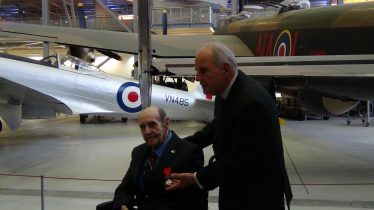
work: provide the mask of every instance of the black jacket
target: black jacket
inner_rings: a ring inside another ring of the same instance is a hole
[[[204,158],[202,150],[197,146],[189,142],[180,139],[176,134],[172,132],[172,137],[148,178],[143,182],[144,188],[142,186],[141,173],[143,173],[143,168],[145,160],[151,149],[146,143],[142,144],[134,148],[132,152],[132,159],[127,172],[120,185],[117,187],[113,201],[113,209],[119,209],[124,204],[129,207],[138,206],[140,210],[206,210],[208,205],[207,200],[208,192],[200,190],[197,186],[191,187],[174,191],[166,191],[164,188],[165,177],[163,172],[163,168],[170,167],[172,173],[190,172],[194,172],[201,169],[204,163]]]
[[[193,136],[188,137],[185,139],[203,147],[213,144],[213,148],[216,161],[205,167],[197,173],[197,178],[204,187],[210,190],[220,186],[219,195],[219,210],[245,210],[249,209],[262,210],[280,210],[284,209],[284,194],[287,190],[292,198],[292,195],[284,162],[282,142],[277,110],[274,101],[265,89],[259,84],[239,71],[238,75],[232,87],[226,100],[222,101],[220,96],[216,96],[215,107],[215,116],[214,120],[200,131],[196,132]]]

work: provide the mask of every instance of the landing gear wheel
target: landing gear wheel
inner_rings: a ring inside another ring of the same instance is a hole
[[[2,126],[2,121],[0,121],[0,132],[1,132],[3,127]]]
[[[121,118],[121,119],[123,123],[127,123],[128,119],[129,118],[123,118],[125,117]]]
[[[351,121],[347,120],[347,125],[349,126]]]
[[[81,114],[79,115],[80,117],[80,122],[81,124],[85,124],[86,122],[86,118],[87,120],[88,115]]]
[[[370,123],[368,122],[364,125],[367,127],[371,126],[370,125]]]
[[[325,120],[329,120],[331,118],[328,116],[323,116],[322,119]]]

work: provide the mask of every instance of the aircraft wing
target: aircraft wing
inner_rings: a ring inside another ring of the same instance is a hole
[[[152,35],[152,42],[153,56],[161,58],[153,60],[153,64],[158,70],[170,72],[179,75],[194,75],[193,59],[197,51],[205,42],[217,41],[225,44],[231,48],[238,57],[238,61],[240,69],[249,75],[286,76],[371,76],[369,69],[373,67],[374,61],[374,55],[347,55],[341,56],[337,55],[309,56],[292,56],[274,57],[270,56],[262,57],[252,57],[253,53],[240,39],[233,35],[190,35],[186,36],[174,35]],[[122,32],[85,29],[28,24],[8,23],[2,23],[0,26],[0,34],[32,40],[43,41],[101,49],[136,54],[138,53],[138,34]]]
[[[65,27],[59,27],[29,24],[3,23],[0,26],[0,34],[15,37],[23,38],[29,40],[33,40],[78,46],[134,54],[138,54],[138,34],[124,32],[84,29]],[[198,49],[205,43],[215,41],[225,44],[231,48],[237,56],[252,56],[253,54],[245,44],[238,38],[232,35],[190,35],[186,36],[176,35],[169,35],[165,36],[161,35],[152,35],[152,53],[154,57],[194,57]]]
[[[374,67],[374,54],[370,54],[366,55],[335,55],[313,56],[295,56],[273,57],[237,57],[239,68],[248,75],[259,76],[297,76],[320,77],[373,77],[374,73],[372,70]],[[193,58],[159,58],[153,60],[153,65],[161,72],[171,73],[184,76],[195,75],[194,62]]]
[[[51,116],[55,116],[56,112],[71,114],[71,110],[64,104],[60,101],[52,97],[47,95],[3,78],[0,78],[0,114],[9,127],[14,131],[20,124],[22,119],[35,118],[41,119],[43,118],[47,118]]]
[[[12,130],[18,128],[22,119],[38,119],[55,117],[56,113],[92,115],[117,116],[133,118],[137,117],[142,108],[141,104],[139,84],[135,81],[108,74],[102,71],[78,58],[68,55],[55,55],[44,58],[41,62],[19,56],[0,54],[0,61],[1,65],[0,78],[0,116]],[[156,85],[152,85],[152,103],[157,106],[163,107],[174,120],[192,120],[205,121],[211,119],[212,113],[212,103],[203,103],[188,92]],[[48,61],[59,61],[57,66],[52,62]],[[0,132],[3,125],[0,120]],[[199,99],[206,96],[200,95]]]
[[[374,97],[373,91],[374,87],[373,78],[374,80],[374,55],[370,54],[366,55],[335,55],[313,56],[296,56],[274,57],[243,57],[237,58],[239,67],[244,73],[251,76],[271,91],[275,91],[279,92],[283,95],[291,97],[296,97],[305,110],[315,114],[324,115],[339,115],[346,112],[355,106],[361,100],[372,100]],[[168,59],[159,58],[153,60],[153,65],[162,72],[170,73],[178,75],[187,76],[195,74],[194,59],[190,58]]]

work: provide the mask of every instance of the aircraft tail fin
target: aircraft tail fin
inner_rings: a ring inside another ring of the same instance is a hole
[[[199,85],[201,84],[197,85],[195,89],[191,91],[191,95],[195,97],[196,100],[201,101],[209,101],[214,102],[215,98],[215,96],[213,95],[208,95],[204,93],[201,85]]]
[[[196,88],[191,91],[190,92],[190,93],[195,99],[196,110],[197,109],[201,108],[199,109],[205,110],[202,113],[205,119],[202,121],[207,122],[209,122],[213,120],[214,110],[214,106],[215,96],[211,95],[206,95],[203,91],[202,87],[200,84],[196,86]]]

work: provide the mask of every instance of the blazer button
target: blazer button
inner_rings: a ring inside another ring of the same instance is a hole
[[[143,196],[147,199],[150,197],[147,195]]]

